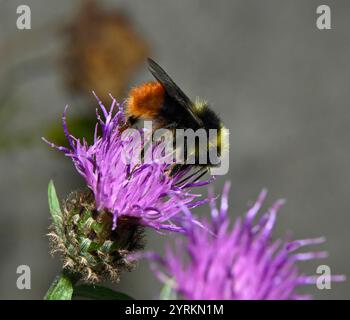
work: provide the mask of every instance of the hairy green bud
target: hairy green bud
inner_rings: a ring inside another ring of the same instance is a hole
[[[59,252],[63,260],[63,268],[67,269],[73,272],[81,275],[82,280],[89,282],[97,282],[102,280],[109,279],[114,282],[119,282],[121,271],[131,271],[135,263],[128,260],[128,255],[144,248],[144,228],[138,222],[138,218],[122,218],[118,219],[118,225],[116,229],[112,231],[113,219],[113,214],[105,210],[99,211],[96,210],[95,201],[91,190],[72,192],[63,203],[59,216],[56,215],[50,230],[49,236],[51,240],[52,253]]]

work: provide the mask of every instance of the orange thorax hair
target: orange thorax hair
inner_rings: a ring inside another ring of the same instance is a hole
[[[164,101],[164,89],[162,85],[158,82],[148,82],[141,85],[130,90],[127,102],[127,112],[129,116],[133,116],[139,118],[153,118],[157,116],[162,105]]]

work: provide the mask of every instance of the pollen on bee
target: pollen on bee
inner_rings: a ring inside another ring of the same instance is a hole
[[[194,105],[195,109],[199,111],[203,109],[208,104],[207,101],[199,97],[196,97]]]
[[[227,152],[228,152],[229,148],[229,130],[225,127],[222,124],[219,130],[218,141],[218,146],[220,150],[220,153]]]
[[[158,82],[148,82],[141,85],[130,90],[129,95],[127,101],[127,113],[132,116],[136,117],[145,118],[154,118],[159,112],[164,100],[164,89],[162,85]]]

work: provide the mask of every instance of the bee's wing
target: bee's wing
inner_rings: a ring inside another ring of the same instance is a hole
[[[193,103],[187,96],[175,83],[165,71],[152,59],[148,58],[149,69],[152,74],[163,86],[168,95],[176,100],[180,105],[184,107],[195,121],[201,126],[203,125],[202,121],[195,113],[193,107]]]

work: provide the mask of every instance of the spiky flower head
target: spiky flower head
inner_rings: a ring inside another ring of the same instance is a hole
[[[103,116],[98,113],[93,144],[89,145],[85,139],[77,139],[69,133],[66,121],[66,108],[63,115],[63,128],[70,147],[57,146],[43,138],[49,145],[56,148],[72,159],[76,169],[86,182],[88,191],[75,192],[64,202],[59,233],[55,226],[52,233],[54,251],[62,252],[66,266],[85,275],[86,280],[98,280],[100,274],[108,274],[112,279],[118,279],[119,271],[115,271],[116,267],[129,269],[130,265],[124,258],[130,253],[143,247],[140,241],[143,227],[180,232],[184,232],[183,223],[193,218],[184,213],[181,207],[191,208],[206,202],[206,200],[197,200],[198,194],[190,193],[189,188],[207,184],[209,181],[194,181],[196,176],[190,173],[189,168],[170,175],[171,165],[157,157],[161,152],[157,143],[146,149],[144,142],[141,148],[144,152],[143,161],[139,162],[140,156],[140,146],[134,143],[139,141],[140,130],[124,130],[126,123],[122,105],[118,104],[112,96],[112,106],[108,111],[96,96]]]
[[[296,263],[302,260],[310,260],[327,257],[327,253],[322,251],[301,252],[297,251],[301,247],[323,243],[325,238],[319,238],[293,241],[281,240],[272,241],[271,236],[275,222],[277,212],[283,203],[282,199],[275,202],[269,210],[258,219],[257,215],[262,206],[266,196],[266,191],[262,191],[254,205],[247,211],[243,218],[238,218],[231,229],[228,214],[228,204],[227,200],[229,187],[227,184],[223,193],[220,211],[216,206],[212,197],[211,205],[211,222],[203,221],[207,231],[192,224],[187,224],[187,231],[185,241],[176,242],[175,250],[168,247],[164,258],[154,253],[149,253],[148,256],[152,262],[152,267],[156,275],[164,282],[171,285],[177,295],[186,299],[203,299],[256,300],[305,299],[311,296],[298,294],[296,290],[300,285],[313,284],[318,280],[315,276],[302,275]],[[344,276],[332,276],[331,281],[344,281]],[[184,206],[183,210],[188,211]]]

